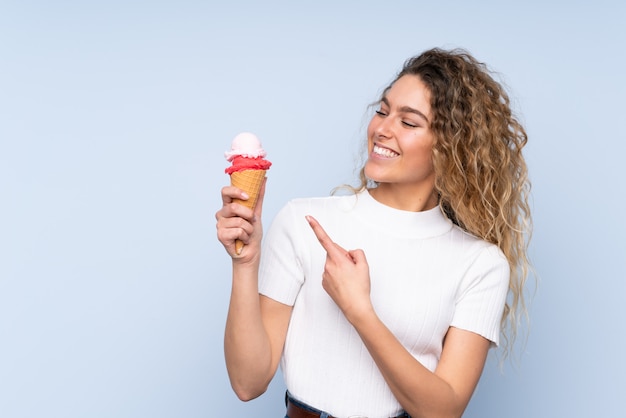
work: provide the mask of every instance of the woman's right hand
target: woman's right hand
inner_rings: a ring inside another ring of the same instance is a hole
[[[215,216],[217,221],[217,237],[234,261],[243,262],[251,261],[258,258],[260,254],[262,231],[261,214],[266,181],[264,181],[261,188],[255,208],[253,210],[235,202],[235,199],[247,200],[247,195],[240,189],[233,186],[227,186],[222,188],[221,193],[223,204],[221,210],[217,211]],[[245,244],[240,254],[236,254],[235,243],[236,240],[240,240]]]

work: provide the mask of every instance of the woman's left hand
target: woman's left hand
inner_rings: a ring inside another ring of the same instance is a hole
[[[317,238],[327,254],[322,280],[322,285],[325,290],[338,306],[350,322],[373,309],[370,297],[370,286],[369,267],[364,253],[361,249],[347,251],[331,239],[316,219],[309,215],[306,218]]]

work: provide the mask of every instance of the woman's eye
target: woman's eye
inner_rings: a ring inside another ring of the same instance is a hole
[[[408,127],[413,128],[417,128],[419,125],[412,123],[413,122],[402,121],[403,124]]]
[[[376,110],[376,114],[380,116],[387,116],[387,113],[380,109],[378,110]]]

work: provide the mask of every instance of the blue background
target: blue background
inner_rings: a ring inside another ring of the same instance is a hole
[[[242,404],[230,390],[222,355],[222,338],[230,287],[230,261],[215,238],[214,214],[221,205],[219,189],[228,182],[223,155],[236,133],[249,130],[259,135],[274,164],[269,173],[264,219],[267,224],[285,202],[293,197],[327,195],[335,185],[353,181],[369,105],[407,58],[433,46],[466,48],[500,74],[531,137],[526,153],[533,183],[534,234],[530,253],[540,277],[530,311],[530,332],[525,344],[519,344],[517,360],[500,370],[493,354],[465,417],[624,417],[625,377],[626,223],[623,216],[626,73],[626,3],[617,1],[436,1],[203,2],[199,1],[0,1],[0,417],[282,417],[284,386],[279,374],[264,397]]]

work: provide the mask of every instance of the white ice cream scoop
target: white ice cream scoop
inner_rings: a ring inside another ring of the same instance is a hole
[[[226,158],[229,163],[235,156],[243,156],[249,158],[262,158],[266,156],[266,151],[262,148],[261,143],[257,136],[248,132],[239,133],[232,141],[231,150],[224,153]]]

